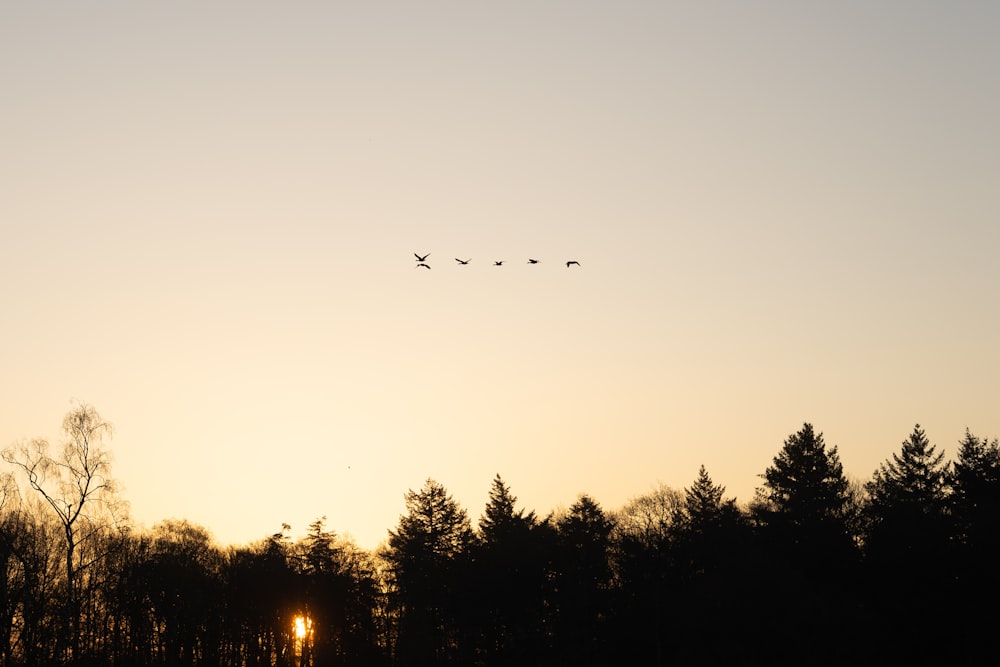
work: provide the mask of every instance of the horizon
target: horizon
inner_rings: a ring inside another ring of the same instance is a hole
[[[327,530],[336,534],[338,539],[351,542],[362,549],[374,552],[388,539],[389,531],[398,529],[398,521],[384,527],[381,538],[373,541],[372,537],[380,531],[376,528],[359,533],[368,540],[359,539],[358,534],[348,526],[338,525],[335,517],[321,512],[312,514],[300,524],[284,521],[270,528],[261,526],[256,536],[243,537],[236,539],[222,539],[213,527],[186,516],[176,515],[164,516],[152,522],[136,521],[131,512],[127,481],[114,474],[114,445],[113,436],[101,446],[111,457],[111,472],[121,498],[129,508],[128,521],[134,527],[144,531],[152,531],[158,524],[168,521],[185,521],[208,531],[217,545],[224,548],[247,546],[261,542],[278,533],[284,533],[295,542],[304,538],[311,523],[322,518]],[[516,509],[534,513],[540,520],[559,515],[584,495],[595,501],[610,517],[624,508],[633,500],[666,489],[683,493],[694,483],[698,475],[696,470],[690,481],[680,486],[658,481],[647,489],[629,494],[616,504],[610,505],[594,494],[584,490],[548,508],[534,507],[522,502],[520,495],[501,472],[497,473],[517,499]],[[406,493],[419,490],[429,478],[443,486],[461,509],[466,512],[473,528],[478,530],[479,521],[486,506],[493,476],[484,486],[482,503],[478,507],[457,496],[446,481],[430,475],[399,492],[400,518],[407,513],[403,499]],[[875,469],[867,475],[856,475],[843,460],[839,447],[829,442],[821,429],[815,428],[817,435],[823,438],[828,453],[835,447],[846,477],[851,482],[865,483],[871,479]],[[733,499],[740,508],[747,508],[755,496],[740,497],[730,492],[725,480],[717,479],[706,467],[706,472],[715,484],[724,488],[723,499]],[[39,436],[19,438],[15,443],[7,443],[3,448],[40,439],[48,442],[51,454],[55,454],[61,441]],[[772,457],[755,476],[761,479],[766,468],[772,466],[786,439],[795,434],[805,425],[817,426],[804,421],[777,446]],[[944,454],[944,463],[949,466],[954,459],[953,454],[929,437],[931,450]],[[907,438],[902,438],[897,446],[886,454],[879,464],[891,461]],[[972,429],[966,429],[973,435],[987,441],[995,441],[997,436],[987,436]],[[301,511],[287,508],[284,512],[300,517],[308,516]],[[953,451],[957,452],[960,437],[955,439]],[[11,466],[16,482],[23,482]],[[100,412],[96,406],[81,402],[73,405],[88,405]],[[115,429],[114,425],[105,415],[101,416]],[[244,529],[250,528],[250,522],[244,522]],[[762,480],[753,490],[764,485]],[[918,423],[914,427],[924,428]]]

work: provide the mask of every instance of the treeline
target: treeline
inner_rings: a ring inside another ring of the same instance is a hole
[[[0,665],[189,666],[369,665],[378,666],[829,664],[992,664],[997,656],[995,599],[1000,590],[1000,445],[966,432],[953,461],[946,460],[918,426],[866,482],[848,482],[837,453],[809,423],[785,440],[751,502],[739,506],[703,469],[683,491],[662,487],[610,512],[583,494],[567,510],[541,517],[518,506],[511,490],[498,474],[476,526],[443,485],[432,479],[405,494],[406,511],[381,548],[369,552],[339,537],[318,518],[300,541],[288,538],[288,527],[251,545],[222,547],[203,528],[184,521],[165,521],[149,531],[136,531],[120,509],[105,447],[111,428],[91,406],[79,405],[64,418],[65,445],[56,453],[42,440],[19,443],[2,452],[11,469],[3,478],[0,512]]]

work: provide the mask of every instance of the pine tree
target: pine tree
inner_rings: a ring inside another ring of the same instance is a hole
[[[534,513],[516,509],[517,500],[498,473],[493,481],[483,516],[479,520],[479,535],[472,572],[467,590],[469,594],[466,607],[478,629],[474,634],[485,664],[526,664],[535,659],[545,636],[542,616],[547,585],[549,545],[547,526],[540,525]]]
[[[816,434],[811,424],[805,423],[800,431],[786,439],[784,446],[764,474],[765,483],[759,494],[767,504],[790,524],[802,527],[840,519],[847,499],[848,484],[835,446],[827,450],[822,433]]]
[[[699,469],[698,476],[692,486],[685,489],[685,498],[680,517],[680,523],[686,533],[708,533],[724,525],[738,514],[734,499],[724,500],[725,486],[714,484],[703,464]]]
[[[996,438],[989,442],[975,436],[966,428],[965,437],[960,441],[958,454],[951,471],[951,493],[949,506],[960,567],[955,571],[960,593],[950,606],[956,610],[970,610],[982,608],[982,600],[993,600],[1000,594],[1000,569],[997,565],[1000,560],[1000,443]],[[989,642],[994,633],[992,615],[975,614],[968,617],[968,621],[960,629],[969,647],[982,646],[981,654],[993,649]]]
[[[725,487],[714,483],[702,464],[694,484],[684,490],[684,502],[676,516],[677,529],[676,550],[683,555],[684,564],[691,572],[704,572],[729,556],[732,548],[744,538],[744,521],[734,499],[724,499]]]
[[[784,632],[788,640],[776,648],[776,660],[804,662],[818,658],[815,652],[823,636],[819,628],[835,623],[854,622],[857,603],[851,589],[856,580],[857,553],[846,520],[849,484],[844,474],[836,447],[827,448],[822,433],[816,433],[811,424],[805,423],[801,429],[787,438],[783,447],[763,476],[766,483],[758,491],[754,513],[759,529],[758,549],[753,551],[759,574],[756,585],[762,593],[782,602],[773,615],[756,619],[756,633]],[[846,656],[831,653],[823,658],[835,663]]]
[[[753,569],[752,541],[748,523],[732,498],[725,499],[725,486],[715,484],[702,464],[693,485],[684,489],[683,502],[677,513],[673,538],[670,545],[674,575],[669,581],[671,588],[664,597],[671,599],[669,629],[681,640],[672,642],[673,662],[681,664],[727,664],[741,660],[738,647],[751,640],[748,621],[754,614],[759,596],[746,588],[757,581],[757,571]],[[713,641],[720,635],[731,639],[726,642]]]
[[[967,547],[970,553],[978,552],[984,545],[992,545],[994,551],[998,545],[997,538],[1000,534],[1000,442],[996,439],[990,442],[979,438],[966,429],[964,438],[960,441],[957,457],[953,464],[950,479],[951,491],[950,504],[959,542]]]
[[[479,520],[478,526],[481,539],[488,544],[496,544],[504,539],[528,529],[537,522],[534,512],[524,515],[524,510],[516,511],[515,506],[517,498],[511,494],[509,487],[505,484],[498,473],[493,480],[484,514]]]
[[[408,491],[404,497],[408,513],[400,517],[397,529],[390,532],[389,544],[396,563],[404,568],[408,565],[415,566],[426,564],[434,567],[455,559],[466,551],[474,538],[466,511],[458,505],[442,485],[429,478],[420,492]]]
[[[911,620],[935,613],[954,596],[948,524],[946,515],[947,471],[944,454],[931,445],[918,423],[898,451],[882,463],[866,486],[870,498],[868,532],[865,542],[866,569],[872,583],[869,588],[875,610],[885,621],[887,630],[895,639],[892,658],[907,663],[923,660],[949,662],[941,645],[926,642],[925,627],[915,626]]]
[[[724,499],[725,487],[714,483],[703,465],[699,469],[698,476],[692,485],[684,490],[684,500],[675,517],[676,528],[673,549],[686,579],[715,569],[717,564],[729,558],[733,547],[738,543],[743,535],[743,521],[734,499]]]
[[[918,423],[909,437],[903,443],[900,451],[882,463],[867,486],[873,505],[877,512],[893,511],[907,508],[920,513],[940,513],[943,508],[947,478],[947,468],[944,462],[944,452],[937,452],[935,447],[930,445],[925,433]]]
[[[598,665],[607,647],[607,623],[610,612],[609,586],[611,582],[610,539],[613,524],[598,503],[584,493],[556,523],[558,544],[556,567],[557,653],[566,664],[591,664],[596,659]]]
[[[420,492],[408,491],[404,496],[408,514],[400,517],[397,529],[389,532],[389,545],[385,555],[391,565],[396,587],[395,591],[399,614],[397,657],[405,665],[451,664],[457,661],[456,647],[459,623],[459,598],[466,571],[466,560],[475,538],[467,514],[438,482],[428,478]]]
[[[302,572],[308,576],[338,573],[339,568],[339,550],[336,546],[336,532],[325,530],[326,516],[322,516],[310,523],[308,532],[298,550],[299,566]]]
[[[924,431],[917,424],[908,438],[903,442],[899,453],[895,453],[880,465],[866,486],[870,499],[869,516],[869,534],[865,545],[869,560],[877,567],[887,567],[897,572],[905,572],[924,567],[929,559],[940,559],[944,554],[948,539],[946,527],[946,507],[948,472],[943,453],[930,444]]]
[[[895,453],[880,465],[866,486],[870,499],[870,527],[866,547],[870,560],[891,563],[890,567],[898,571],[906,571],[913,567],[923,567],[927,559],[941,557],[946,546],[947,538],[945,521],[948,472],[943,453],[930,444],[924,431],[917,424],[908,438],[903,442],[899,453]]]

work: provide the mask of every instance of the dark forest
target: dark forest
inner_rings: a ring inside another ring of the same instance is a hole
[[[288,525],[246,546],[218,546],[205,528],[183,520],[168,520],[141,532],[130,524],[110,469],[109,426],[91,405],[77,405],[64,419],[65,442],[55,449],[42,439],[17,443],[5,449],[0,524],[0,666],[424,666],[691,665],[994,664],[998,657],[994,603],[1000,590],[1000,444],[965,431],[949,461],[918,425],[866,481],[848,481],[837,453],[808,422],[782,442],[752,501],[738,505],[703,467],[689,486],[679,491],[663,486],[610,512],[588,495],[580,495],[568,509],[542,516],[518,506],[515,494],[499,474],[492,480],[487,505],[472,516],[434,479],[404,493],[406,511],[376,551],[363,550],[327,527],[327,517],[316,518],[303,538],[292,541]]]

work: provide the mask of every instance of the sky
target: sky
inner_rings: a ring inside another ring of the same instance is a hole
[[[0,447],[43,437],[58,445],[62,418],[80,400],[114,424],[112,473],[139,527],[178,517],[206,527],[222,545],[248,544],[291,524],[294,537],[323,515],[328,529],[375,549],[406,511],[403,494],[434,478],[477,520],[498,473],[524,508],[543,516],[588,494],[610,511],[661,486],[687,488],[703,466],[728,496],[747,503],[788,436],[810,422],[838,452],[847,476],[865,481],[919,423],[950,460],[967,428],[980,437],[1000,437],[1000,4],[993,2],[611,1],[399,2],[33,2],[11,0],[0,12]]]

